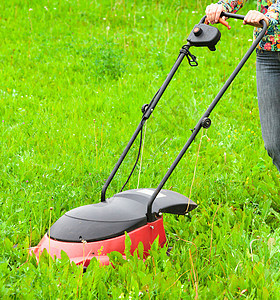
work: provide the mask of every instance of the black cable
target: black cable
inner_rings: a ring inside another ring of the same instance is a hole
[[[142,127],[140,131],[140,138],[138,154],[134,165],[126,181],[120,191],[121,193],[125,187],[130,179],[136,167],[140,157],[142,145],[143,133],[143,127],[146,120],[146,119],[143,118],[142,121]],[[143,112],[143,116],[145,115],[145,111],[147,110],[149,109],[158,93],[159,93],[160,89],[159,89],[153,97],[151,101],[147,107],[146,110],[144,111],[141,112]],[[180,56],[178,56],[177,61],[179,57]]]
[[[143,131],[143,125],[140,132],[140,137],[139,148],[138,153],[135,164],[134,165],[126,181],[120,191],[121,193],[125,187],[130,179],[135,169],[140,157],[142,145]]]
[[[140,138],[138,154],[136,160],[136,161],[132,169],[132,170],[123,186],[120,191],[121,193],[125,187],[130,179],[135,169],[140,157],[142,145],[143,131],[143,127],[146,120],[143,117],[142,122],[142,127],[140,131]],[[161,90],[159,89],[153,97],[149,105],[148,106],[145,111],[142,111],[144,116],[146,110],[148,110],[152,104],[154,99],[159,92]]]

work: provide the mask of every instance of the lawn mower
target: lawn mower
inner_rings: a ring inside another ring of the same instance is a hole
[[[197,135],[201,128],[209,128],[211,124],[210,114],[264,35],[267,28],[265,21],[261,23],[262,29],[258,37],[253,43],[213,101],[193,129],[191,135],[159,184],[156,188],[142,188],[123,191],[125,184],[120,192],[110,198],[106,199],[106,191],[131,147],[140,133],[140,146],[137,159],[127,180],[126,184],[134,170],[140,154],[143,126],[151,115],[171,80],[184,58],[188,59],[190,66],[198,66],[196,58],[190,51],[190,47],[207,47],[212,51],[216,51],[215,47],[221,37],[221,33],[216,27],[210,26],[204,16],[191,32],[187,39],[187,43],[181,49],[178,57],[166,79],[149,104],[142,105],[142,117],[139,124],[104,185],[102,189],[100,202],[75,208],[67,212],[53,224],[37,246],[30,249],[30,254],[34,253],[38,260],[44,249],[53,257],[61,258],[61,250],[68,254],[69,259],[77,264],[82,264],[85,269],[94,257],[104,266],[110,263],[107,254],[113,251],[118,251],[125,257],[125,246],[126,232],[131,240],[131,254],[135,251],[141,241],[144,247],[144,256],[148,255],[151,245],[157,237],[160,247],[166,243],[166,237],[163,222],[162,214],[166,213],[178,215],[184,215],[196,208],[197,204],[185,196],[173,191],[162,188]],[[244,16],[227,13],[222,14],[227,18],[244,19]],[[220,23],[228,23],[221,18]]]

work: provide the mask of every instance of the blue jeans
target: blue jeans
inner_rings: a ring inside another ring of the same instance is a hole
[[[274,164],[280,173],[280,52],[265,51],[257,50],[256,71],[257,69],[257,87],[259,110],[262,133],[263,140],[268,154],[272,159]]]

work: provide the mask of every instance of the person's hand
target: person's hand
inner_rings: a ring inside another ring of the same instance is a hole
[[[211,23],[211,24],[218,23],[219,21],[220,16],[223,11],[225,11],[224,7],[222,5],[218,4],[210,4],[210,5],[206,7],[206,11],[205,11],[207,18],[208,24]],[[225,19],[225,17],[222,18]]]
[[[246,24],[251,25],[257,27],[262,27],[262,25],[260,23],[261,20],[265,20],[266,24],[267,22],[267,26],[269,25],[269,21],[267,17],[263,16],[265,15],[263,14],[258,11],[254,10],[250,10],[245,17],[243,21],[243,24],[246,25]]]

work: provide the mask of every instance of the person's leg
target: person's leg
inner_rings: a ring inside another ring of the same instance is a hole
[[[267,51],[258,51],[256,68],[257,72],[257,88],[259,108],[262,135],[267,152],[272,159],[279,172],[280,172],[280,53]]]

